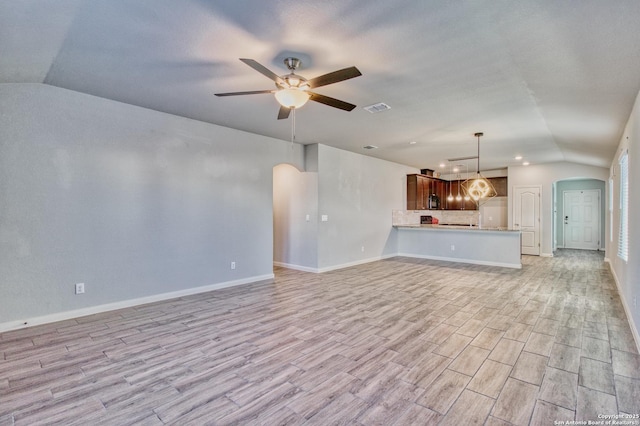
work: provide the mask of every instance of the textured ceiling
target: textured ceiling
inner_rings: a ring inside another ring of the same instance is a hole
[[[416,1],[382,0],[331,1],[197,0],[25,0],[0,2],[0,83],[31,82],[43,83],[177,115],[286,140],[290,140],[292,120],[276,120],[278,105],[272,95],[215,98],[214,92],[272,89],[274,83],[237,59],[251,57],[280,75],[287,72],[281,60],[293,53],[304,61],[299,74],[310,78],[355,64],[364,76],[316,89],[317,92],[356,104],[357,108],[348,113],[312,101],[296,112],[296,142],[321,143],[417,167],[438,169],[449,158],[474,155],[476,151],[474,132],[483,130],[481,168],[485,170],[519,164],[513,156],[521,155],[533,164],[562,161],[609,167],[640,86],[640,0],[518,0]],[[371,114],[361,108],[381,101],[392,107],[386,112]],[[364,145],[379,146],[377,150],[362,150]]]

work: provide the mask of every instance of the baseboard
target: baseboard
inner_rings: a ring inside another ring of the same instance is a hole
[[[322,273],[342,269],[359,265],[373,262],[390,258],[398,256],[396,254],[392,254],[363,259],[357,261],[321,268],[314,268],[292,264],[285,263],[281,262],[273,262],[273,265],[283,267],[288,269],[297,270],[305,272],[318,273]]]
[[[640,334],[635,326],[631,312],[626,300],[623,296],[622,288],[611,262],[607,259],[604,261],[609,264],[609,268],[616,284],[616,287],[620,296],[623,306],[629,325],[631,331],[635,341],[637,350],[640,354]]]
[[[363,264],[369,263],[394,257],[398,256],[395,254],[388,255],[384,255],[371,258],[363,259],[356,261],[346,263],[322,268],[319,268],[318,271],[320,273],[332,271],[346,268],[356,266]]]
[[[469,264],[473,264],[487,266],[494,266],[510,268],[517,269],[522,269],[522,264],[496,262],[476,260],[472,259],[456,258],[445,257],[425,255],[420,255],[400,253],[396,256],[403,257],[426,259],[444,261],[462,263]]]
[[[11,321],[0,324],[0,333],[3,332],[56,322],[91,315],[121,309],[167,300],[208,292],[224,288],[274,279],[274,273],[237,280],[230,281],[199,287],[191,288],[173,292],[163,293],[155,295],[100,305],[31,318],[18,321]]]
[[[304,266],[286,263],[282,262],[278,262],[274,261],[273,264],[275,266],[282,267],[287,269],[296,270],[304,272],[314,273],[318,273],[318,269]]]

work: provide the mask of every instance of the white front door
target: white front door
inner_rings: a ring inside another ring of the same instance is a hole
[[[563,206],[564,215],[563,219],[564,223],[564,248],[578,249],[598,250],[600,245],[599,237],[600,233],[600,190],[572,190],[563,192],[564,203]]]
[[[529,255],[540,255],[540,200],[541,188],[538,186],[530,187],[514,187],[513,216],[513,223],[514,229],[519,229],[521,232],[521,253]]]

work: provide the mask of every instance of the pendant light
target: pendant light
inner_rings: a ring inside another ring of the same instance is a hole
[[[449,194],[447,198],[447,200],[449,203],[453,202],[454,198],[452,194],[452,191],[451,176],[450,174],[449,181]],[[451,171],[453,171],[452,169]]]
[[[456,167],[457,171],[457,195],[455,199],[459,204],[462,200],[462,197],[460,193],[460,188],[461,184],[460,177],[460,168],[463,166],[459,165]]]
[[[497,194],[491,182],[482,176],[480,172],[480,137],[484,135],[482,132],[478,132],[473,135],[477,137],[477,159],[476,178],[472,180],[467,180],[463,188],[467,194],[471,197],[478,206],[485,202],[489,199],[495,197]]]
[[[469,201],[470,201],[471,198],[465,190],[465,192],[464,199],[465,203]],[[466,169],[465,172],[465,182],[468,181],[468,164],[465,164]],[[464,182],[463,183],[464,185]]]

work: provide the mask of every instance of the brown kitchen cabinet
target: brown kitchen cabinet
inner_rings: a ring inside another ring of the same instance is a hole
[[[443,201],[446,196],[444,196],[444,181],[434,177],[420,174],[411,174],[407,176],[407,210],[425,210],[430,209],[429,198],[430,195],[434,195],[438,197],[439,203],[438,209],[443,209],[444,207]]]
[[[455,181],[446,182],[446,192],[444,205],[444,209],[449,210],[477,210],[477,204],[471,199],[465,201],[464,199],[465,193],[462,184],[465,180],[453,180]],[[459,189],[459,194],[462,198],[462,200],[458,201],[455,199],[458,195],[458,191]],[[450,193],[455,198],[449,202],[448,197]]]
[[[497,196],[501,197],[502,196],[507,196],[508,188],[508,178],[506,177],[495,177],[491,178],[487,178],[492,184],[493,185],[495,190],[496,190]]]
[[[455,197],[458,195],[458,188],[464,180],[445,181],[431,176],[419,174],[409,174],[407,177],[407,210],[429,210],[429,195],[434,194],[439,198],[439,210],[477,210],[477,205],[473,200],[465,201],[455,201],[448,201],[447,198],[450,193]],[[493,178],[488,178],[496,190],[498,196],[507,196],[508,181],[506,177],[495,177]],[[460,186],[460,195],[464,198],[464,191]]]

